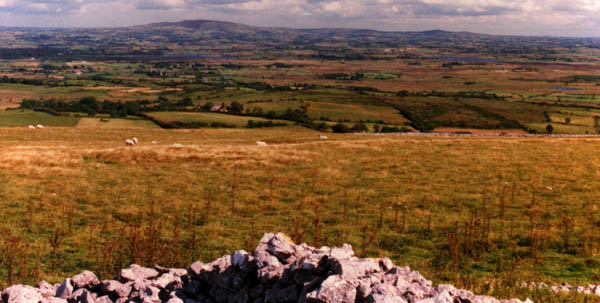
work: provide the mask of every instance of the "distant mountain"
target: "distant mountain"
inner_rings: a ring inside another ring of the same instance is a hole
[[[231,22],[208,20],[186,20],[178,22],[169,22],[153,23],[144,26],[155,29],[156,28],[182,28],[194,30],[199,31],[223,31],[240,32],[244,32],[253,31],[259,29],[256,27]]]
[[[452,32],[441,30],[433,30],[418,32],[391,32],[366,29],[326,28],[301,29],[295,28],[251,26],[237,23],[209,20],[186,20],[178,22],[164,22],[118,28],[0,28],[0,31],[10,32],[13,40],[0,41],[0,58],[65,58],[93,59],[97,58],[112,59],[145,57],[152,58],[169,54],[204,54],[234,56],[284,56],[291,57],[300,55],[320,59],[342,59],[357,60],[369,58],[378,58],[381,48],[399,58],[415,58],[419,55],[405,53],[408,48],[432,49],[438,53],[518,56],[522,54],[530,54],[530,59],[552,61],[560,60],[553,51],[557,48],[577,49],[584,48],[600,48],[600,39],[505,36],[498,36],[465,32]]]
[[[307,34],[348,37],[367,36],[378,36],[399,37],[419,35],[428,36],[449,36],[457,34],[462,35],[470,35],[479,36],[480,34],[465,32],[458,33],[441,30],[432,30],[419,32],[382,31],[367,29],[331,28],[317,28],[305,29],[281,27],[267,27],[253,26],[231,22],[210,20],[186,20],[178,22],[168,22],[154,23],[130,27],[133,30],[182,29],[190,30],[198,32],[227,32],[250,33],[260,33],[265,34],[270,33],[300,35]],[[485,37],[490,35],[481,35]]]
[[[230,22],[210,20],[186,20],[178,22],[165,22],[129,27],[129,31],[156,31],[192,34],[197,37],[210,38],[216,38],[235,41],[240,40],[246,42],[253,40],[257,42],[263,41],[270,41],[271,43],[295,41],[299,42],[304,41],[317,43],[328,42],[345,42],[352,46],[365,47],[396,47],[419,46],[422,42],[429,46],[433,46],[440,43],[445,45],[450,43],[459,46],[471,43],[475,43],[487,45],[501,43],[535,45],[539,47],[578,47],[582,46],[600,48],[600,38],[572,38],[509,36],[483,34],[468,32],[454,32],[436,29],[425,31],[382,31],[367,29],[329,28],[317,28],[305,29],[278,27],[267,27],[253,26]]]

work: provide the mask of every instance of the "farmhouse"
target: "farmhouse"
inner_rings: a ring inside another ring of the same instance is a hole
[[[216,105],[212,107],[210,111],[213,112],[227,112],[227,109],[225,105],[223,104],[219,105]]]

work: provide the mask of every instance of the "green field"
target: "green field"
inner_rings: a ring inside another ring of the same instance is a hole
[[[240,116],[217,113],[207,113],[185,112],[152,112],[147,115],[163,122],[185,122],[183,123],[197,122],[214,123],[212,122],[223,123],[238,127],[242,127],[246,126],[249,120],[258,121],[268,121],[267,119],[252,117]],[[286,121],[272,120],[275,122],[284,122]]]
[[[108,118],[81,118],[75,127],[82,128],[109,128],[117,129],[122,128],[126,129],[131,128],[158,128],[158,126],[152,122],[147,120],[122,119]]]
[[[307,114],[313,119],[327,118],[333,121],[346,120],[354,122],[363,121],[382,121],[387,124],[402,124],[410,121],[396,111],[395,108],[384,106],[342,103],[336,103],[313,101],[304,101],[304,103],[310,104]],[[286,109],[291,108],[293,109],[301,107],[302,103],[295,101],[277,101],[273,102],[264,102],[247,104],[246,107],[251,109],[256,107],[263,109],[264,113],[272,110],[279,114],[284,113]]]
[[[78,122],[80,118],[72,117],[55,116],[42,112],[37,112],[26,110],[13,110],[9,111],[0,111],[0,127],[25,127],[29,125],[36,125],[40,124],[46,126],[75,126]]]

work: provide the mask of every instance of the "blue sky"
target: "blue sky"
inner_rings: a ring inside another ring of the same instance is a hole
[[[571,36],[600,37],[600,0],[526,0],[518,1],[496,0],[366,0],[362,1],[354,0],[120,0],[0,0],[0,26],[97,27],[127,26],[164,21],[178,21],[186,19],[211,19],[244,23],[253,25],[299,27],[305,28],[328,27],[365,28],[394,31],[441,29],[455,31],[468,31],[495,34]]]

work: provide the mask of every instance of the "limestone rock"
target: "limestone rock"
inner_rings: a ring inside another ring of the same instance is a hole
[[[85,271],[81,273],[72,277],[71,280],[72,284],[77,288],[85,288],[89,289],[94,287],[99,284],[100,284],[100,282],[94,273],[90,271]]]
[[[43,297],[38,289],[29,286],[21,285],[14,285],[2,291],[2,301],[5,303],[36,303],[42,301]]]
[[[159,272],[154,269],[142,267],[133,263],[128,269],[121,270],[120,278],[130,281],[149,279],[158,277]]]
[[[68,278],[60,284],[56,291],[56,295],[55,296],[59,298],[66,299],[72,295],[73,291],[73,286],[70,278]]]

